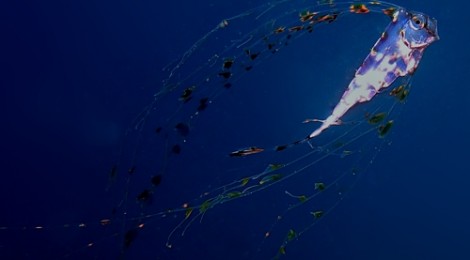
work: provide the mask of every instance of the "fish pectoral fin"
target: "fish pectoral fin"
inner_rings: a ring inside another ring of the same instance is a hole
[[[315,119],[306,119],[301,123],[307,123],[316,122],[320,122],[324,123],[325,120]]]
[[[342,125],[343,124],[342,120],[339,119],[337,120],[330,125]]]
[[[338,119],[332,122],[327,122],[331,120],[327,119],[325,120],[317,119],[306,119],[301,123],[308,123],[317,122],[321,122],[323,124],[328,124],[329,126],[334,125],[341,125],[344,123],[339,119]]]

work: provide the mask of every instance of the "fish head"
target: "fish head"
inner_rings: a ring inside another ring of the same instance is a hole
[[[428,46],[439,39],[437,27],[437,20],[434,18],[422,13],[410,11],[405,14],[408,18],[401,32],[402,38],[407,44],[410,48],[414,49],[419,48],[424,48]]]

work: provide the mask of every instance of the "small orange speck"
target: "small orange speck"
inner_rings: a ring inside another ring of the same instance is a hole
[[[278,27],[278,28],[274,30],[274,33],[278,34],[284,32],[285,28],[286,27]]]

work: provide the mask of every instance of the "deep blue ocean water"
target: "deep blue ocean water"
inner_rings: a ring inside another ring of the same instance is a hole
[[[143,189],[126,184],[126,167],[120,168],[118,181],[110,180],[110,170],[117,161],[129,162],[136,140],[124,134],[136,117],[154,97],[168,73],[160,70],[179,57],[195,42],[222,20],[265,3],[261,1],[238,2],[186,1],[159,2],[153,1],[136,2],[116,1],[95,3],[23,2],[8,3],[3,9],[2,66],[1,71],[2,109],[0,133],[2,145],[0,195],[1,200],[0,229],[0,259],[88,258],[105,259],[267,259],[275,255],[284,235],[299,213],[295,213],[279,228],[278,242],[264,243],[263,236],[277,215],[285,210],[284,186],[273,186],[268,190],[208,210],[202,222],[195,221],[182,238],[178,238],[172,250],[164,247],[166,236],[182,217],[153,217],[144,221],[146,228],[139,232],[128,249],[123,250],[123,235],[133,223],[121,224],[123,205],[127,206],[130,218],[161,211],[197,197],[204,191],[243,177],[231,176],[232,170],[209,156],[244,147],[236,140],[275,144],[297,139],[313,130],[309,125],[283,124],[289,117],[296,123],[307,117],[325,116],[337,101],[337,95],[350,80],[355,70],[389,21],[381,15],[364,18],[353,16],[319,28],[317,35],[296,39],[276,56],[262,61],[259,68],[239,81],[246,89],[222,94],[213,105],[215,113],[210,117],[200,117],[194,125],[195,146],[206,151],[194,157],[183,147],[181,157],[171,155],[169,160],[174,166],[162,174],[162,182],[155,189],[151,205],[136,205],[136,195]],[[378,153],[374,162],[332,212],[300,238],[288,245],[286,258],[299,259],[469,259],[468,245],[470,213],[468,187],[468,107],[470,91],[467,85],[469,52],[466,3],[444,3],[436,1],[395,1],[396,4],[431,15],[438,20],[440,40],[428,48],[413,79],[413,89],[395,123],[389,144]],[[145,144],[150,138],[143,134],[142,142],[137,145],[137,157],[151,169],[155,165]],[[129,178],[134,184],[155,174],[151,170],[141,173],[136,165],[136,177]],[[324,172],[340,168],[341,159],[315,169]],[[235,129],[225,130],[232,116],[245,123]],[[105,217],[117,222],[104,228],[98,224]],[[169,112],[155,115],[154,121],[172,118]],[[67,223],[86,223],[86,228],[62,227]],[[260,164],[254,159],[240,167],[249,169]],[[306,179],[303,175],[291,181],[300,187]],[[277,96],[271,97],[271,89],[280,84]],[[211,46],[205,46],[201,53],[213,53]],[[173,111],[179,107],[169,105],[162,110]],[[235,105],[245,108],[238,114]],[[34,230],[34,226],[44,226],[44,230]],[[311,114],[325,107],[320,114]],[[202,168],[190,168],[193,163]]]

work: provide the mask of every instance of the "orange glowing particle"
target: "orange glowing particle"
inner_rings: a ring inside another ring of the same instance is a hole
[[[285,27],[280,27],[276,29],[275,28],[274,33],[278,34],[284,32],[285,31]]]
[[[289,30],[290,32],[294,32],[299,31],[303,29],[303,26],[296,26],[289,28]]]
[[[350,12],[355,13],[361,14],[365,13],[369,13],[370,11],[367,7],[366,5],[362,4],[352,4],[350,7]]]

